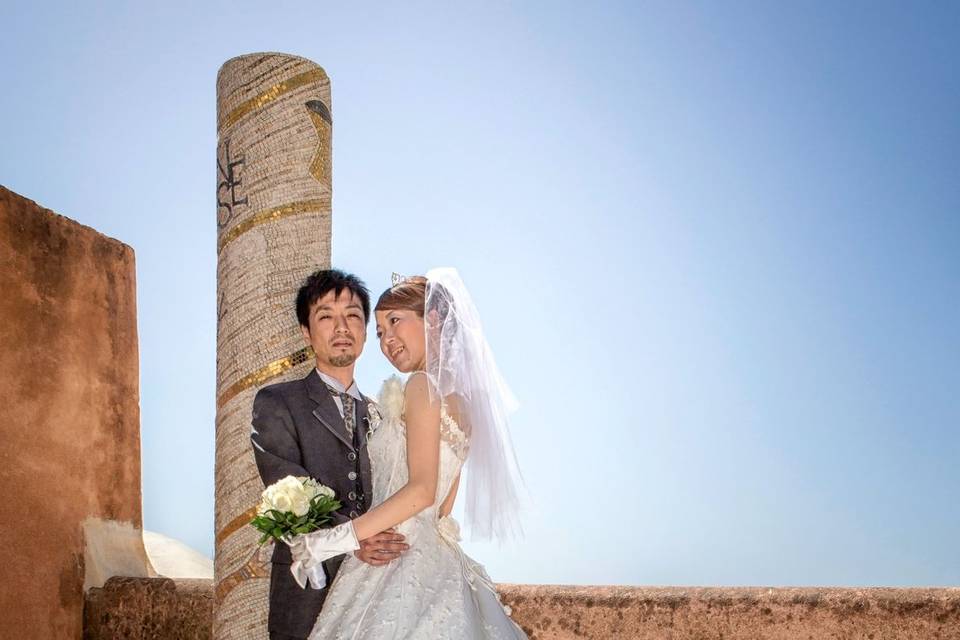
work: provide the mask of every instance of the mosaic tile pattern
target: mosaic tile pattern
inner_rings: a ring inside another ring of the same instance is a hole
[[[262,489],[249,441],[252,402],[257,390],[264,385],[304,376],[313,362],[312,352],[306,349],[293,311],[296,291],[310,272],[329,265],[331,237],[331,150],[330,81],[322,68],[304,58],[274,53],[257,53],[231,59],[221,67],[217,80],[218,147],[217,152],[218,298],[215,503],[216,539],[214,637],[218,640],[267,639],[269,568],[254,557],[258,533],[244,524]]]

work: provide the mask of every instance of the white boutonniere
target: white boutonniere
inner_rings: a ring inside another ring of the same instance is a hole
[[[382,421],[382,416],[380,412],[379,407],[376,403],[370,402],[367,407],[367,416],[364,418],[367,425],[367,438],[369,439],[379,427]]]

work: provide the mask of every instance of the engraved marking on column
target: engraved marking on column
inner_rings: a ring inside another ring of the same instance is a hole
[[[322,198],[290,203],[267,209],[259,212],[237,224],[221,236],[218,245],[218,254],[228,244],[244,233],[264,223],[281,219],[290,216],[308,212],[329,211],[331,205],[329,196]]]
[[[327,76],[323,69],[318,68],[309,70],[272,86],[262,93],[245,101],[231,111],[224,119],[218,128],[218,132],[223,132],[246,115],[269,104],[285,94],[296,89],[311,83],[326,80]]]
[[[218,229],[224,229],[236,215],[235,208],[241,206],[248,206],[248,200],[246,196],[240,198],[237,193],[237,188],[243,185],[241,174],[245,164],[245,155],[241,153],[233,159],[230,152],[230,139],[226,138],[218,148],[217,166],[220,179],[217,188],[217,200],[218,212],[217,217]],[[224,162],[220,162],[220,146],[224,149]],[[225,209],[225,213],[220,212]]]
[[[272,362],[258,370],[242,378],[228,387],[217,399],[217,410],[221,408],[230,400],[243,391],[253,386],[257,386],[314,357],[314,353],[311,347],[306,347],[286,357]]]
[[[326,105],[321,100],[310,100],[305,105],[318,136],[318,144],[310,165],[309,171],[314,178],[329,189],[331,185],[331,168],[330,164],[331,156],[332,120],[330,112]]]

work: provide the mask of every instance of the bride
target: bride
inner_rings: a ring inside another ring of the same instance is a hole
[[[434,269],[424,277],[394,279],[394,285],[382,294],[375,308],[376,328],[382,352],[398,371],[410,374],[405,385],[395,376],[385,382],[380,401],[381,422],[369,437],[368,447],[373,475],[373,508],[349,522],[292,539],[293,571],[309,572],[325,559],[347,553],[311,633],[310,640],[331,638],[374,639],[395,638],[504,639],[527,638],[518,625],[511,620],[484,568],[466,555],[459,546],[459,527],[450,514],[460,486],[460,475],[465,463],[465,516],[472,530],[484,537],[504,539],[517,531],[519,474],[507,431],[506,414],[513,400],[494,363],[471,299],[455,269]],[[411,550],[386,566],[370,566],[348,553],[360,548],[359,541],[393,527],[405,536]]]

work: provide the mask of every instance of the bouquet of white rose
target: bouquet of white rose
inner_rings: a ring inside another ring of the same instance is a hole
[[[263,534],[259,541],[260,546],[271,539],[288,543],[294,536],[315,531],[333,520],[331,514],[343,506],[335,497],[335,492],[330,488],[309,477],[297,477],[289,475],[267,487],[263,492],[256,513],[250,524]]]

